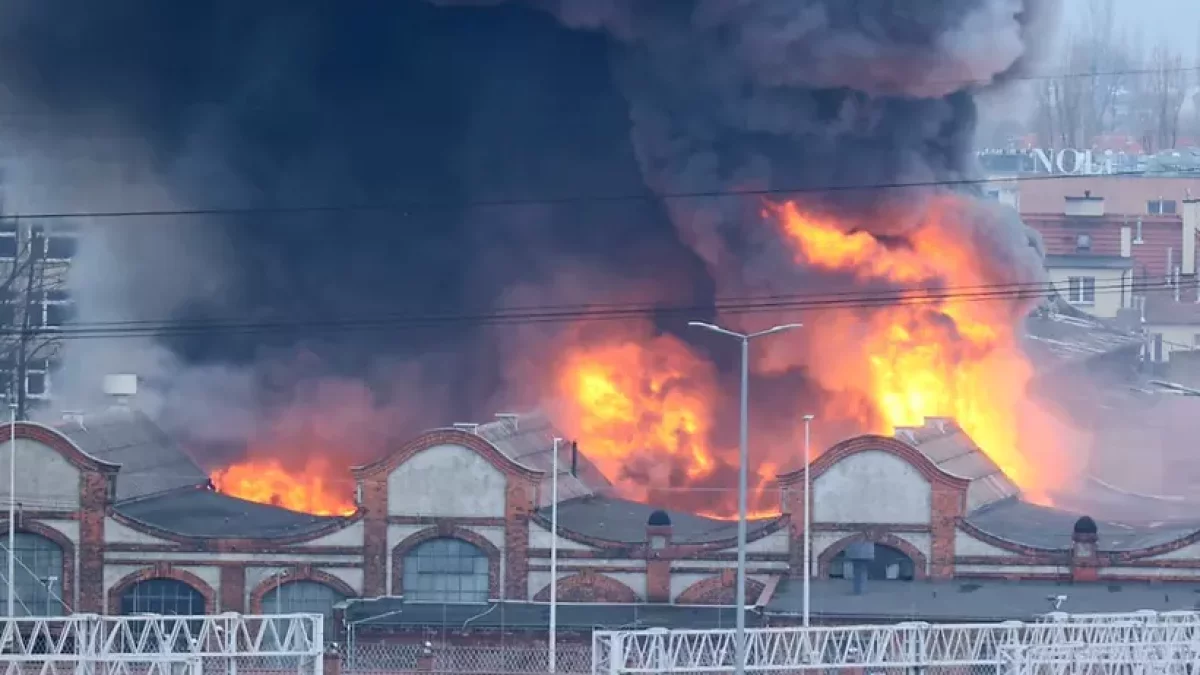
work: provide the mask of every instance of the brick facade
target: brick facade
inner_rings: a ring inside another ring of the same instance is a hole
[[[840,551],[839,544],[843,546],[855,540],[871,541],[897,548],[913,559],[915,570],[934,579],[947,579],[954,576],[956,524],[963,518],[969,481],[943,472],[918,450],[894,438],[881,436],[867,435],[844,440],[823,453],[808,467],[780,476],[779,483],[785,491],[784,510],[789,515],[791,536],[789,550],[790,576],[802,576],[804,567],[803,554],[804,525],[803,519],[805,471],[811,471],[810,486],[836,464],[855,454],[871,451],[883,451],[901,458],[920,473],[930,484],[931,494],[929,527],[916,527],[903,523],[825,524],[813,523],[814,531],[823,525],[837,526],[841,529],[855,528],[859,531],[828,548],[825,552],[816,552],[818,575],[826,575],[829,560]],[[893,533],[912,529],[928,531],[931,551],[928,561],[922,552]]]
[[[291,539],[257,540],[189,537],[160,531],[127,518],[112,508],[110,497],[118,468],[90,458],[51,429],[21,424],[17,435],[52,447],[81,471],[79,509],[49,512],[24,510],[18,528],[50,538],[64,550],[63,598],[75,598],[75,611],[119,611],[121,595],[136,582],[165,577],[186,583],[203,596],[210,611],[261,611],[263,597],[279,584],[302,580],[325,584],[347,597],[403,594],[404,556],[420,543],[442,537],[460,538],[479,548],[488,558],[489,596],[507,599],[530,599],[530,572],[545,573],[548,549],[530,547],[529,526],[550,528],[536,508],[543,474],[513,462],[480,436],[456,429],[431,432],[402,445],[380,461],[356,470],[360,499],[359,512],[331,529]],[[1190,578],[1186,571],[1200,569],[1200,559],[1150,559],[1200,541],[1200,533],[1137,551],[1096,551],[1095,542],[1078,535],[1073,549],[1036,549],[1006,542],[964,521],[967,481],[942,472],[919,451],[891,437],[863,436],[837,444],[819,456],[810,467],[779,477],[784,493],[782,517],[754,529],[751,542],[787,530],[787,551],[758,548],[747,554],[751,574],[764,578],[786,569],[793,577],[803,574],[803,471],[810,470],[814,482],[840,461],[861,452],[884,451],[906,461],[928,481],[931,490],[929,523],[813,523],[814,535],[820,534],[821,548],[813,550],[815,573],[827,576],[830,560],[853,541],[872,541],[898,549],[913,560],[916,577],[942,580],[955,577],[956,565],[995,569],[970,575],[1035,578],[1021,567],[1059,567],[1054,579],[1095,580],[1110,566],[1145,570],[1145,578]],[[734,540],[674,540],[669,518],[646,525],[644,541],[606,541],[564,530],[558,534],[573,545],[559,549],[558,599],[564,602],[674,602],[678,604],[730,604],[735,597]],[[504,513],[445,518],[389,513],[388,477],[396,468],[420,451],[445,443],[468,447],[504,473]],[[672,563],[687,560],[687,573],[710,575],[671,598]],[[964,535],[1007,552],[1002,555],[959,556],[955,538]],[[361,521],[362,540],[318,545],[316,539]],[[105,524],[109,520],[155,539],[107,541]],[[139,566],[106,589],[105,565]],[[747,596],[755,600],[766,588],[759,580],[748,579]],[[411,533],[389,546],[389,526],[401,526]],[[62,534],[71,528],[53,523],[78,522],[78,540]],[[549,585],[539,588],[531,599],[548,600]],[[287,571],[263,579],[262,568]],[[483,536],[481,528],[491,528],[495,535]],[[154,560],[169,552],[170,560]]]
[[[638,602],[639,598],[633,590],[624,584],[608,576],[587,570],[558,580],[556,600],[560,602],[601,603],[623,603],[630,604]],[[549,584],[536,593],[533,599],[539,602],[549,602]]]

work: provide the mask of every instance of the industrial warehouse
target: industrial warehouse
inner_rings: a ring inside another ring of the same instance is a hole
[[[544,415],[504,415],[491,422],[431,430],[381,452],[375,462],[354,468],[355,510],[345,516],[314,516],[220,493],[188,454],[135,407],[135,397],[97,414],[73,415],[53,425],[20,422],[2,432],[16,434],[16,468],[16,602],[21,614],[51,616],[74,612],[122,615],[315,612],[327,616],[334,635],[356,626],[356,639],[425,639],[433,633],[450,643],[518,636],[545,640],[551,549],[557,548],[557,626],[567,640],[583,638],[596,627],[716,627],[733,625],[737,523],[624,499],[588,460],[586,446],[566,440],[560,445],[557,532],[551,532],[554,429]],[[1188,520],[1195,504],[1162,499],[1157,517],[1125,521],[1100,514],[1144,512],[1149,496],[1128,494],[1097,480],[1088,493],[1093,512],[1031,503],[951,419],[929,419],[923,427],[898,429],[893,437],[863,435],[818,450],[811,466],[811,619],[826,624],[919,620],[953,622],[1024,620],[1052,611],[1093,612],[1189,609],[1200,589],[1200,520]],[[747,537],[747,594],[750,625],[795,625],[802,613],[804,468],[777,474],[778,515],[750,520]],[[1070,314],[1031,316],[1027,339],[1046,346],[1045,358],[1065,368],[1135,356],[1139,342]],[[1173,399],[1173,395],[1141,391],[1140,398]]]

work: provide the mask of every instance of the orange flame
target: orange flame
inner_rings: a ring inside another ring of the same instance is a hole
[[[568,349],[558,372],[558,387],[564,401],[564,425],[578,440],[590,461],[629,499],[691,508],[716,517],[728,517],[736,512],[736,494],[729,489],[736,485],[730,478],[731,465],[721,460],[730,454],[712,447],[710,436],[717,396],[716,378],[712,367],[674,337],[664,335],[645,340],[625,338]],[[771,465],[758,468],[758,486],[775,477]],[[778,510],[760,509],[762,516],[777,514]]]
[[[852,359],[861,359],[859,372],[829,372],[829,378],[856,379],[875,409],[873,420],[862,419],[875,433],[892,434],[898,426],[922,426],[927,418],[952,417],[982,450],[1033,500],[1047,502],[1046,492],[1062,479],[1063,462],[1057,464],[1044,447],[1038,459],[1022,448],[1021,427],[1043,430],[1051,425],[1027,402],[1026,387],[1034,372],[1015,338],[1020,316],[1011,302],[973,301],[951,291],[933,295],[910,292],[905,301],[860,312],[831,321],[847,330],[855,323],[860,340],[843,340],[841,350],[854,343]],[[768,207],[795,248],[798,264],[850,273],[862,280],[880,280],[909,285],[937,283],[960,288],[987,284],[971,250],[951,238],[945,219],[954,217],[955,203],[935,200],[925,223],[904,236],[904,246],[890,247],[867,232],[845,232],[837,223],[801,212],[793,201]]]
[[[277,459],[252,459],[237,463],[213,473],[212,482],[219,492],[250,501],[278,506],[292,510],[322,516],[349,515],[357,511],[353,501],[345,495],[345,490],[331,484],[328,478],[333,472],[329,462],[317,456],[309,460],[301,470],[289,471]]]

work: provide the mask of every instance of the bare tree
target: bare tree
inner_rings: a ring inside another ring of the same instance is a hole
[[[1189,86],[1188,72],[1184,70],[1182,56],[1164,41],[1152,51],[1147,76],[1146,103],[1150,125],[1145,136],[1150,151],[1174,148],[1179,137],[1180,115]]]
[[[10,402],[15,402],[19,419],[27,419],[32,402],[47,396],[50,371],[60,351],[62,342],[58,329],[66,318],[71,306],[66,290],[66,275],[74,250],[74,237],[46,225],[23,222],[18,218],[0,218],[0,378],[5,378]]]

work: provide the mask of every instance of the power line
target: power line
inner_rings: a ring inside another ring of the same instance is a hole
[[[876,293],[861,293],[856,297],[804,296],[766,296],[762,299],[690,305],[610,305],[598,308],[550,309],[528,308],[524,311],[503,310],[468,314],[418,315],[265,322],[167,321],[155,323],[85,324],[27,330],[0,329],[0,336],[40,335],[62,340],[183,336],[209,334],[254,334],[286,332],[300,330],[414,330],[463,325],[520,326],[543,324],[641,320],[666,316],[694,316],[711,314],[739,314],[863,310],[908,306],[937,305],[948,301],[967,302],[1037,300],[1058,292],[1058,284],[1048,283],[998,285],[975,291],[929,290],[922,289]],[[1117,282],[1112,284],[1098,284],[1093,287],[1094,295],[1156,291],[1174,291],[1173,287],[1164,282],[1129,284]]]

